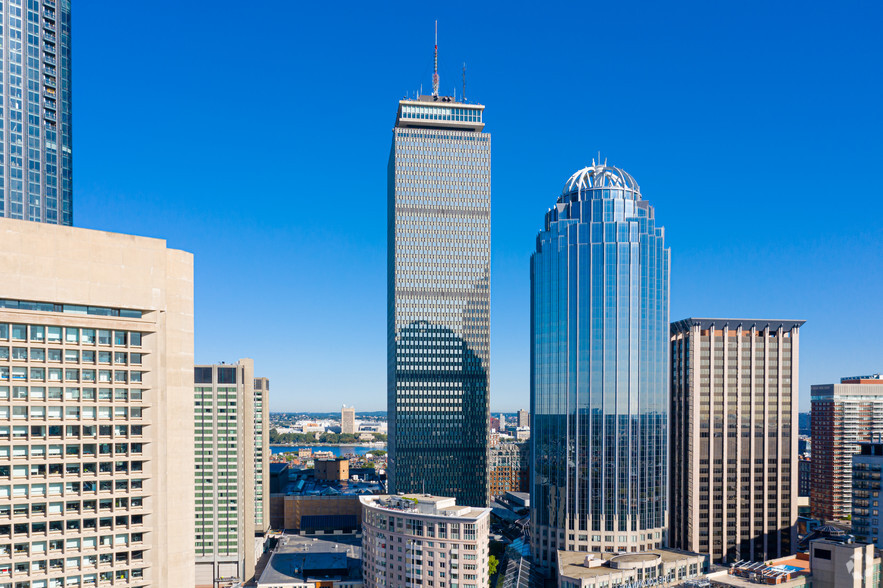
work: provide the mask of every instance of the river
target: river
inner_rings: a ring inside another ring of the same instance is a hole
[[[311,448],[314,452],[321,451],[329,451],[336,457],[340,457],[347,454],[366,455],[370,450],[379,449],[386,451],[386,446],[336,445],[316,444],[318,445],[304,446],[270,445],[271,451],[274,454],[289,452],[296,452],[302,448]]]

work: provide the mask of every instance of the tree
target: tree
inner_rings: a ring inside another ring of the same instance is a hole
[[[491,555],[488,560],[489,570],[489,578],[494,576],[496,574],[499,563],[499,560],[495,556]]]

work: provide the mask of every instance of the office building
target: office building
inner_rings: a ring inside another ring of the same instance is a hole
[[[805,497],[808,505],[812,484],[811,471],[812,464],[811,458],[804,455],[798,455],[798,497]]]
[[[269,530],[269,500],[270,490],[268,478],[269,474],[269,461],[271,453],[269,445],[269,379],[265,377],[256,377],[254,381],[254,416],[255,420],[254,433],[254,446],[255,454],[254,458],[255,476],[255,529],[256,533],[262,534]]]
[[[530,427],[530,413],[528,410],[520,409],[517,412],[517,427],[519,428]]]
[[[250,581],[255,573],[256,537],[264,532],[257,527],[256,507],[263,502],[257,496],[256,440],[257,410],[253,359],[241,359],[235,364],[197,365],[194,371],[195,393],[195,424],[196,588],[218,588],[233,580]],[[265,429],[261,436],[269,435]]]
[[[163,240],[0,218],[0,292],[0,436],[6,443],[0,446],[0,585],[35,588],[66,586],[194,586],[193,425],[193,255],[168,248]]]
[[[710,555],[714,563],[731,563],[741,560],[761,561],[791,554],[796,544],[797,496],[797,410],[799,330],[804,321],[703,318],[689,318],[671,324],[671,473],[669,546]]]
[[[547,574],[554,570],[557,551],[638,552],[661,547],[666,541],[667,514],[669,253],[664,244],[664,233],[633,177],[619,168],[594,163],[570,176],[556,204],[546,214],[531,260],[531,537],[533,557]]]
[[[859,453],[852,455],[852,532],[858,541],[865,543],[872,543],[878,549],[883,549],[883,519],[880,515],[882,498],[881,493],[881,473],[883,473],[883,441],[879,438],[872,441],[859,444]]]
[[[67,225],[72,225],[71,35],[71,0],[33,0],[10,0],[0,4],[0,19],[5,37],[3,49],[0,53],[0,65],[6,73],[0,95],[5,108],[0,113],[0,120],[5,130],[7,151],[5,158],[0,154],[0,217]]]
[[[508,492],[529,492],[530,458],[530,443],[513,443],[505,442],[491,445],[489,451],[489,491],[492,498],[501,496]]]
[[[419,584],[426,588],[488,588],[490,509],[456,505],[454,498],[440,497],[424,494],[407,494],[396,496],[364,496],[360,498],[363,508],[362,539],[362,575],[366,588],[408,588]]]
[[[341,434],[355,434],[357,431],[355,420],[355,411],[354,407],[349,407],[343,406],[341,410]]]
[[[812,515],[821,520],[842,520],[849,517],[851,510],[851,475],[852,455],[858,452],[858,443],[872,440],[883,433],[883,376],[877,375],[842,378],[840,384],[815,385],[811,386],[812,482],[810,501]]]
[[[484,507],[489,499],[486,480],[489,425],[491,137],[483,131],[483,105],[459,102],[436,94],[399,101],[388,168],[388,358],[389,488],[391,492],[422,492],[455,497],[460,504]]]

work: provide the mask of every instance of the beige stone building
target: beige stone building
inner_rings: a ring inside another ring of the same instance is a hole
[[[0,586],[37,588],[110,586],[145,587],[192,586],[194,581],[193,429],[193,259],[191,254],[167,248],[163,240],[0,218]]]
[[[362,570],[365,588],[407,588],[419,585],[425,588],[487,588],[489,551],[490,509],[455,505],[455,499],[421,494],[360,496],[364,511],[362,519]]]
[[[356,434],[355,411],[354,407],[349,407],[343,406],[341,410],[341,434]]]
[[[269,463],[271,452],[269,445],[269,379],[265,377],[256,377],[254,381],[254,416],[255,422],[254,437],[255,497],[255,525],[257,533],[266,533],[270,528],[269,505],[270,496]]]
[[[671,549],[657,549],[640,553],[626,553],[616,554],[608,552],[558,551],[556,560],[557,564],[557,588],[607,588],[613,586],[680,586],[685,582],[703,578],[708,569],[708,556]]]
[[[731,563],[741,560],[758,561],[791,554],[796,547],[797,495],[797,410],[799,330],[804,321],[690,318],[671,324],[671,362],[669,546],[694,552],[710,554],[714,563]]]

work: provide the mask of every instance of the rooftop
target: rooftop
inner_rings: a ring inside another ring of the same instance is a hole
[[[676,333],[689,331],[690,327],[697,326],[701,329],[711,329],[709,328],[735,330],[741,327],[744,330],[756,329],[761,331],[768,327],[772,331],[776,331],[780,326],[784,332],[788,332],[795,327],[801,327],[806,320],[773,319],[731,318],[694,318],[690,317],[671,323],[671,332]]]
[[[354,535],[324,535],[316,537],[296,535],[282,535],[259,581],[259,585],[271,585],[296,579],[304,581],[339,579],[361,579],[361,539]]]
[[[326,496],[347,495],[354,496],[370,494],[376,494],[382,491],[382,486],[378,481],[360,479],[356,480],[352,479],[354,472],[363,472],[363,470],[350,470],[351,480],[320,480],[315,477],[315,470],[289,470],[288,479],[280,493],[292,496]]]
[[[489,513],[490,509],[456,505],[455,499],[450,497],[442,497],[425,494],[401,494],[395,495],[364,496],[359,498],[363,504],[381,509],[410,514],[464,518],[469,519],[476,519]]]
[[[479,104],[460,102],[449,96],[421,95],[414,99],[405,98],[399,101],[396,119],[396,127],[403,128],[429,128],[479,132],[484,128],[483,115],[484,106]]]
[[[640,199],[640,189],[635,179],[627,172],[619,168],[600,163],[596,164],[593,158],[591,165],[577,171],[567,180],[562,191],[562,196],[585,190],[620,188],[632,192]]]
[[[588,579],[637,568],[652,565],[666,564],[673,565],[686,560],[705,560],[707,556],[676,549],[656,549],[648,552],[624,554],[558,550],[558,566],[559,574],[573,579]],[[594,562],[591,567],[585,565],[588,557]]]

